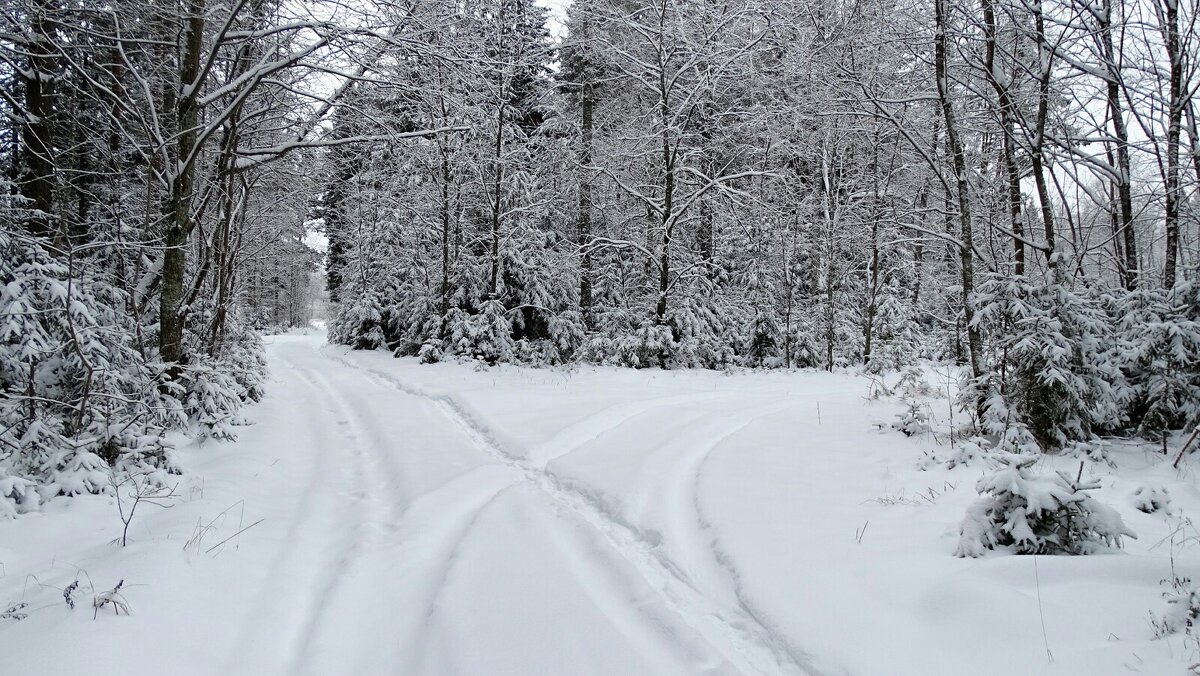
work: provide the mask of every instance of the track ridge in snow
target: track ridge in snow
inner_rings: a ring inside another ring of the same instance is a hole
[[[810,659],[757,617],[740,599],[736,606],[720,607],[689,582],[655,545],[647,542],[635,528],[616,517],[593,497],[558,478],[552,473],[519,458],[501,448],[490,428],[477,420],[449,395],[431,393],[388,374],[325,351],[330,359],[363,373],[377,382],[430,402],[479,449],[520,473],[527,482],[593,527],[638,573],[661,598],[667,607],[695,630],[716,651],[744,674],[773,674],[784,673],[820,676]]]
[[[273,667],[284,663],[283,673],[302,673],[306,655],[324,615],[324,608],[335,593],[339,581],[358,549],[360,537],[359,528],[340,528],[347,520],[359,523],[360,519],[336,518],[330,528],[313,527],[329,519],[332,513],[339,512],[344,516],[357,508],[361,498],[354,498],[349,502],[334,498],[336,492],[344,490],[353,495],[365,471],[357,459],[348,467],[341,463],[333,463],[334,474],[332,482],[327,454],[319,454],[306,487],[297,503],[282,546],[269,567],[267,577],[270,583],[264,590],[260,606],[271,609],[268,615],[286,624],[263,625],[261,610],[251,617],[230,668],[231,673],[259,674],[274,671]],[[333,408],[325,409],[335,415],[347,415],[328,395],[309,370],[285,358],[283,362],[295,377]],[[304,572],[302,587],[307,593],[299,593],[284,581],[295,583],[299,572]],[[287,652],[274,656],[263,652],[265,647],[282,644]],[[336,536],[341,544],[332,547],[327,541],[327,536]],[[254,656],[248,664],[236,656],[243,653]],[[285,637],[282,641],[267,640],[268,634]]]
[[[543,467],[578,450],[636,417],[669,406],[701,402],[713,399],[713,395],[709,394],[699,395],[698,394],[663,397],[645,402],[631,402],[616,404],[571,425],[555,434],[553,438],[527,448],[530,463]]]
[[[363,548],[367,537],[366,531],[371,523],[379,524],[380,518],[351,518],[341,534],[341,541],[335,549],[338,553],[331,566],[324,566],[322,578],[315,590],[315,599],[310,610],[305,616],[296,650],[292,656],[287,673],[310,673],[312,662],[311,655],[323,630],[328,608]],[[350,511],[362,517],[366,512],[379,510],[372,504],[378,498],[367,484],[373,473],[363,447],[371,445],[361,435],[362,423],[352,408],[336,393],[336,389],[317,371],[307,372],[298,369],[298,375],[332,404],[336,415],[347,423],[346,443],[349,449],[350,465]]]

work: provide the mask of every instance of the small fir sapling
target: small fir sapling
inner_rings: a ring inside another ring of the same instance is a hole
[[[452,324],[450,331],[450,342],[456,354],[475,358],[490,364],[501,362],[511,362],[516,352],[516,346],[512,336],[512,323],[502,303],[496,300],[490,300],[483,303],[478,314],[465,316],[463,321]]]
[[[999,451],[1018,454],[1035,454],[1042,450],[1034,436],[1020,416],[1010,407],[1007,399],[996,386],[992,385],[986,388],[987,395],[984,401],[983,414],[980,425],[984,432],[995,440],[995,446]]]
[[[897,415],[897,421],[892,424],[893,428],[898,430],[909,437],[931,433],[930,415],[927,405],[917,400],[905,400],[906,410]]]
[[[1068,444],[1064,447],[1062,452],[1064,456],[1071,456],[1091,461],[1097,463],[1103,463],[1115,468],[1117,464],[1109,457],[1110,442],[1103,439],[1093,439],[1086,441],[1075,441]]]
[[[551,315],[547,323],[547,334],[542,351],[544,359],[547,363],[558,365],[569,363],[584,341],[586,334],[583,316],[577,311],[571,310],[559,314]]]
[[[667,314],[664,327],[670,340],[664,345],[665,351],[656,365],[665,367],[686,368],[722,368],[733,364],[735,356],[731,343],[721,337],[730,331],[731,322],[749,323],[749,317],[721,306],[718,298],[712,297],[688,298],[674,307]]]
[[[1010,547],[1015,554],[1088,554],[1110,546],[1121,547],[1123,537],[1137,538],[1123,522],[1116,510],[1094,499],[1086,492],[1098,488],[1100,483],[1062,472],[1040,474],[1033,470],[1038,458],[1008,454],[997,454],[1000,469],[978,480],[977,490],[982,496],[969,508],[960,528],[960,539],[956,552],[958,557],[979,557],[991,548]]]
[[[108,471],[160,473],[177,471],[165,433],[191,426],[202,434],[231,437],[236,411],[246,402],[260,398],[265,371],[260,342],[241,322],[238,310],[231,310],[226,321],[229,337],[196,354],[191,363],[168,376],[169,367],[144,348],[148,325],[128,309],[132,301],[126,283],[109,269],[114,252],[102,238],[85,249],[61,251],[42,239],[20,237],[0,229],[0,338],[0,390],[14,396],[0,397],[0,519],[31,511],[56,496],[103,492],[109,488]],[[205,336],[184,335],[187,342],[209,339]]]
[[[384,318],[380,308],[383,299],[373,290],[367,289],[345,294],[354,300],[340,304],[336,315],[330,323],[329,330],[329,342],[350,345],[355,349],[377,349],[386,345],[387,341],[383,327]]]
[[[434,338],[429,338],[421,345],[417,354],[419,361],[424,364],[431,364],[440,362],[444,358],[443,343],[440,339]]]
[[[943,464],[948,469],[954,469],[958,467],[968,467],[991,457],[990,443],[980,437],[970,437],[950,448],[949,453],[936,450],[926,451],[923,458],[918,464],[918,469],[923,471]]]
[[[1161,443],[1165,453],[1169,431],[1200,424],[1200,370],[1194,368],[1200,357],[1200,284],[1184,283],[1172,289],[1140,289],[1131,293],[1115,306],[1113,311],[1118,317],[1117,325],[1124,339],[1120,363],[1130,382],[1129,410],[1138,435]]]
[[[926,398],[935,398],[943,395],[939,388],[931,384],[927,379],[924,371],[919,367],[914,365],[907,367],[901,371],[899,379],[891,390],[898,393],[902,399]]]
[[[1020,424],[1025,429],[1016,431],[1017,436],[999,445],[1024,453],[1030,436],[1042,450],[1060,448],[1073,441],[1092,439],[1099,430],[1111,428],[1125,419],[1126,378],[1120,367],[1120,341],[1102,302],[1093,296],[1079,293],[1062,284],[1034,285],[1023,279],[996,275],[985,280],[979,287],[977,323],[992,337],[987,357],[990,364],[987,382],[974,384],[973,391],[981,408],[1000,408],[993,416],[1006,430]]]
[[[753,320],[750,326],[747,341],[746,358],[749,366],[762,366],[777,357],[780,350],[781,334],[772,314],[762,312],[756,308]]]

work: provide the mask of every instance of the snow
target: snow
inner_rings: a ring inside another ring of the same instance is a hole
[[[122,528],[111,496],[53,500],[42,513],[0,522],[0,614],[17,601],[28,603],[22,621],[0,620],[0,673],[9,674],[652,674],[1183,674],[1200,648],[1183,634],[1155,640],[1148,613],[1165,611],[1162,578],[1196,573],[1196,532],[1183,520],[1200,506],[1192,458],[1178,474],[1154,451],[1112,444],[1115,468],[1091,463],[1086,474],[1102,484],[1089,495],[1113,507],[1140,539],[1108,555],[1036,558],[991,551],[977,560],[953,557],[961,523],[986,463],[955,467],[919,462],[937,444],[928,433],[907,437],[889,427],[907,407],[900,401],[870,399],[871,381],[851,373],[658,371],[583,367],[567,370],[434,364],[328,346],[316,332],[268,338],[272,383],[237,441],[184,445],[173,507],[139,506],[125,549],[113,544]],[[120,582],[131,615],[114,616],[109,606],[92,619],[92,599]],[[1170,506],[1150,515],[1137,510],[1143,485],[1170,494]],[[81,607],[68,610],[60,591],[79,576]],[[1042,469],[1076,472],[1078,459],[1047,456]],[[935,416],[945,416],[945,399],[930,402]]]

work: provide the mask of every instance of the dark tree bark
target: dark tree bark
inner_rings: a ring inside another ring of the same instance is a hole
[[[581,249],[579,281],[579,307],[586,326],[591,327],[592,317],[592,261],[590,252],[587,248],[592,240],[592,181],[589,167],[592,163],[594,88],[585,64],[584,80],[581,84],[581,141],[579,159],[580,169],[579,200],[577,222],[577,242]]]
[[[963,311],[968,339],[968,357],[973,379],[981,375],[981,350],[982,342],[979,330],[974,321],[973,291],[974,287],[973,233],[966,162],[949,89],[948,38],[947,0],[935,0],[935,79],[955,180],[960,239],[959,245]]]
[[[1162,283],[1165,288],[1172,288],[1177,282],[1177,263],[1179,256],[1179,215],[1181,198],[1180,171],[1180,154],[1183,114],[1186,102],[1183,87],[1183,70],[1186,57],[1183,53],[1179,29],[1180,22],[1178,0],[1161,0],[1155,4],[1169,64],[1168,101],[1168,125],[1167,129],[1164,222],[1166,248]]]
[[[1106,72],[1106,102],[1113,129],[1116,166],[1116,176],[1113,180],[1116,196],[1116,232],[1123,244],[1123,260],[1119,261],[1121,277],[1126,289],[1133,290],[1138,287],[1139,269],[1132,197],[1131,168],[1128,131],[1121,96],[1121,74],[1113,39],[1112,0],[1106,0],[1098,16],[1098,38]]]
[[[55,33],[51,16],[56,8],[52,0],[35,0],[30,19],[27,47],[28,51],[28,71],[17,71],[24,92],[25,117],[21,137],[22,174],[18,178],[22,195],[29,199],[34,210],[28,220],[26,226],[31,235],[50,238],[55,232],[54,215],[55,159],[53,139],[54,129],[55,86],[57,77],[55,60],[53,56]]]
[[[162,361],[177,364],[185,361],[183,346],[184,317],[181,312],[183,296],[187,241],[190,231],[196,161],[193,156],[197,140],[199,83],[198,78],[204,28],[205,0],[189,0],[179,67],[179,90],[176,102],[177,137],[176,142],[176,166],[168,170],[173,178],[164,208],[165,231],[163,240],[164,248],[161,278],[159,351]]]
[[[997,76],[999,67],[996,61],[997,24],[992,0],[981,0],[985,26],[985,65],[988,80],[996,93],[1002,131],[1002,161],[1006,176],[1009,213],[1009,227],[1013,235],[1014,274],[1020,276],[1025,274],[1025,245],[1023,241],[1022,201],[1019,172],[1016,160],[1017,147],[1014,126],[1015,106],[1010,93],[1011,80],[1002,83]]]

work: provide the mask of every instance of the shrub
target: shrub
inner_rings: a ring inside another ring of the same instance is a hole
[[[1087,492],[1099,487],[1098,482],[1075,480],[1065,473],[1037,474],[1032,470],[1038,458],[1001,453],[996,459],[1002,464],[998,471],[979,479],[976,490],[983,496],[970,507],[962,523],[956,556],[978,557],[991,548],[1010,547],[1015,554],[1087,554],[1109,546],[1121,547],[1123,537],[1137,538],[1114,509],[1092,498]]]

